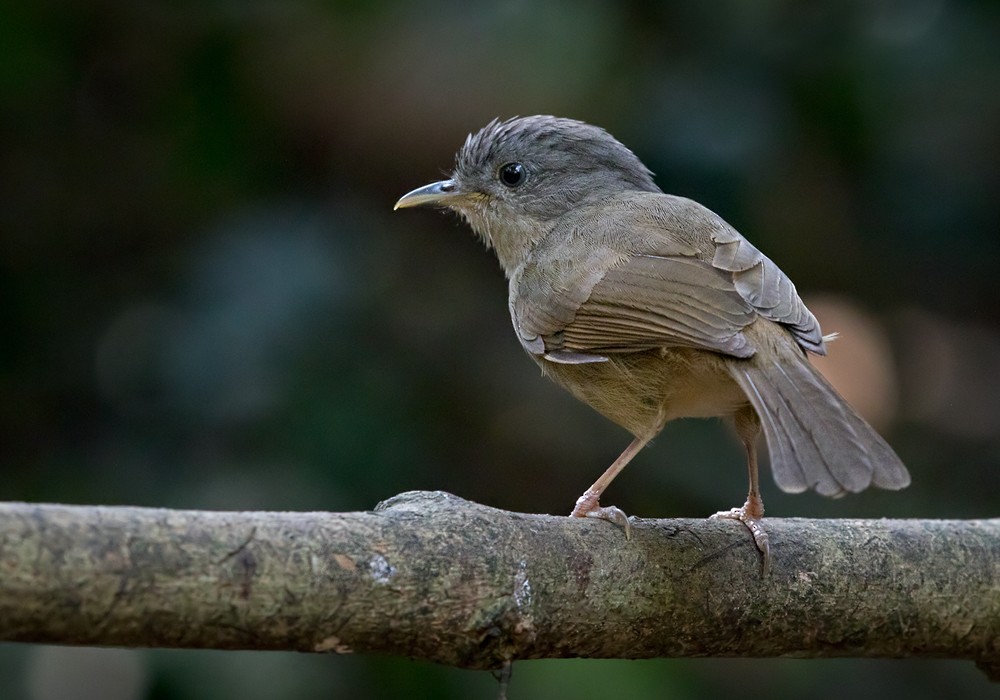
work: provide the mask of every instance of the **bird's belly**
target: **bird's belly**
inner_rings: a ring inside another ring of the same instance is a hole
[[[670,420],[686,417],[710,417],[731,415],[748,403],[745,395],[731,377],[724,363],[734,361],[712,352],[682,348],[669,348],[636,353],[613,355],[605,362],[571,365],[539,360],[543,373],[606,417],[638,436],[648,436],[656,433]]]

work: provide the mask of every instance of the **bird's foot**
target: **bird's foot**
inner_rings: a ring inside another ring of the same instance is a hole
[[[766,576],[770,569],[770,552],[768,536],[762,525],[763,512],[763,504],[761,498],[748,498],[744,506],[714,513],[709,519],[733,519],[742,522],[750,532],[758,549],[763,556],[762,573]]]
[[[631,527],[627,516],[621,509],[615,506],[599,506],[599,495],[589,489],[578,499],[570,517],[586,517],[602,519],[613,523],[623,528],[628,541],[631,536]]]

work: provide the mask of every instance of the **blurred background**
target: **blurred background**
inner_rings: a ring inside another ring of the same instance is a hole
[[[447,172],[464,137],[494,117],[548,113],[599,123],[633,149],[655,173],[662,189],[696,199],[724,216],[788,273],[827,331],[842,333],[822,367],[897,449],[913,474],[911,488],[828,501],[812,494],[785,497],[765,476],[764,497],[771,516],[970,518],[1000,516],[1000,305],[995,274],[1000,252],[1000,3],[882,0],[860,3],[547,1],[465,2],[169,2],[126,0],[5,3],[0,39],[0,499],[223,509],[364,510],[405,489],[440,489],[504,509],[562,514],[629,441],[629,436],[542,379],[512,334],[499,266],[455,217],[431,211],[391,212],[398,196]],[[398,659],[285,654],[75,649],[0,644],[0,698],[173,698],[494,697],[491,676]],[[667,660],[634,662],[573,660],[516,663],[511,697],[701,697],[743,693],[752,682],[771,698],[981,697],[996,689],[969,662],[913,661]],[[673,423],[615,482],[606,501],[647,517],[702,516],[743,502],[744,458],[725,426],[709,420]]]

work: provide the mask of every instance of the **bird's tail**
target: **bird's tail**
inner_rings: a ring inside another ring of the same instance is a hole
[[[823,495],[834,497],[863,490],[870,485],[893,490],[905,487],[911,482],[908,471],[891,447],[832,387],[802,354],[795,353],[793,361],[760,366],[754,361],[734,362],[730,365],[734,378],[744,391],[759,416],[767,443],[774,480],[783,491],[797,493],[811,488]]]

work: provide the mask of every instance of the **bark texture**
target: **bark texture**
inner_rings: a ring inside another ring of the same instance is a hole
[[[608,522],[505,512],[442,493],[411,492],[394,497],[367,513],[204,512],[118,507],[0,504],[0,640],[62,644],[389,653],[470,668],[495,668],[513,659],[567,657],[639,658],[692,656],[941,657],[973,659],[997,681],[1000,670],[1000,520],[959,521],[766,519],[773,557],[771,574],[762,579],[759,555],[743,525],[730,521],[633,519],[632,540]]]

